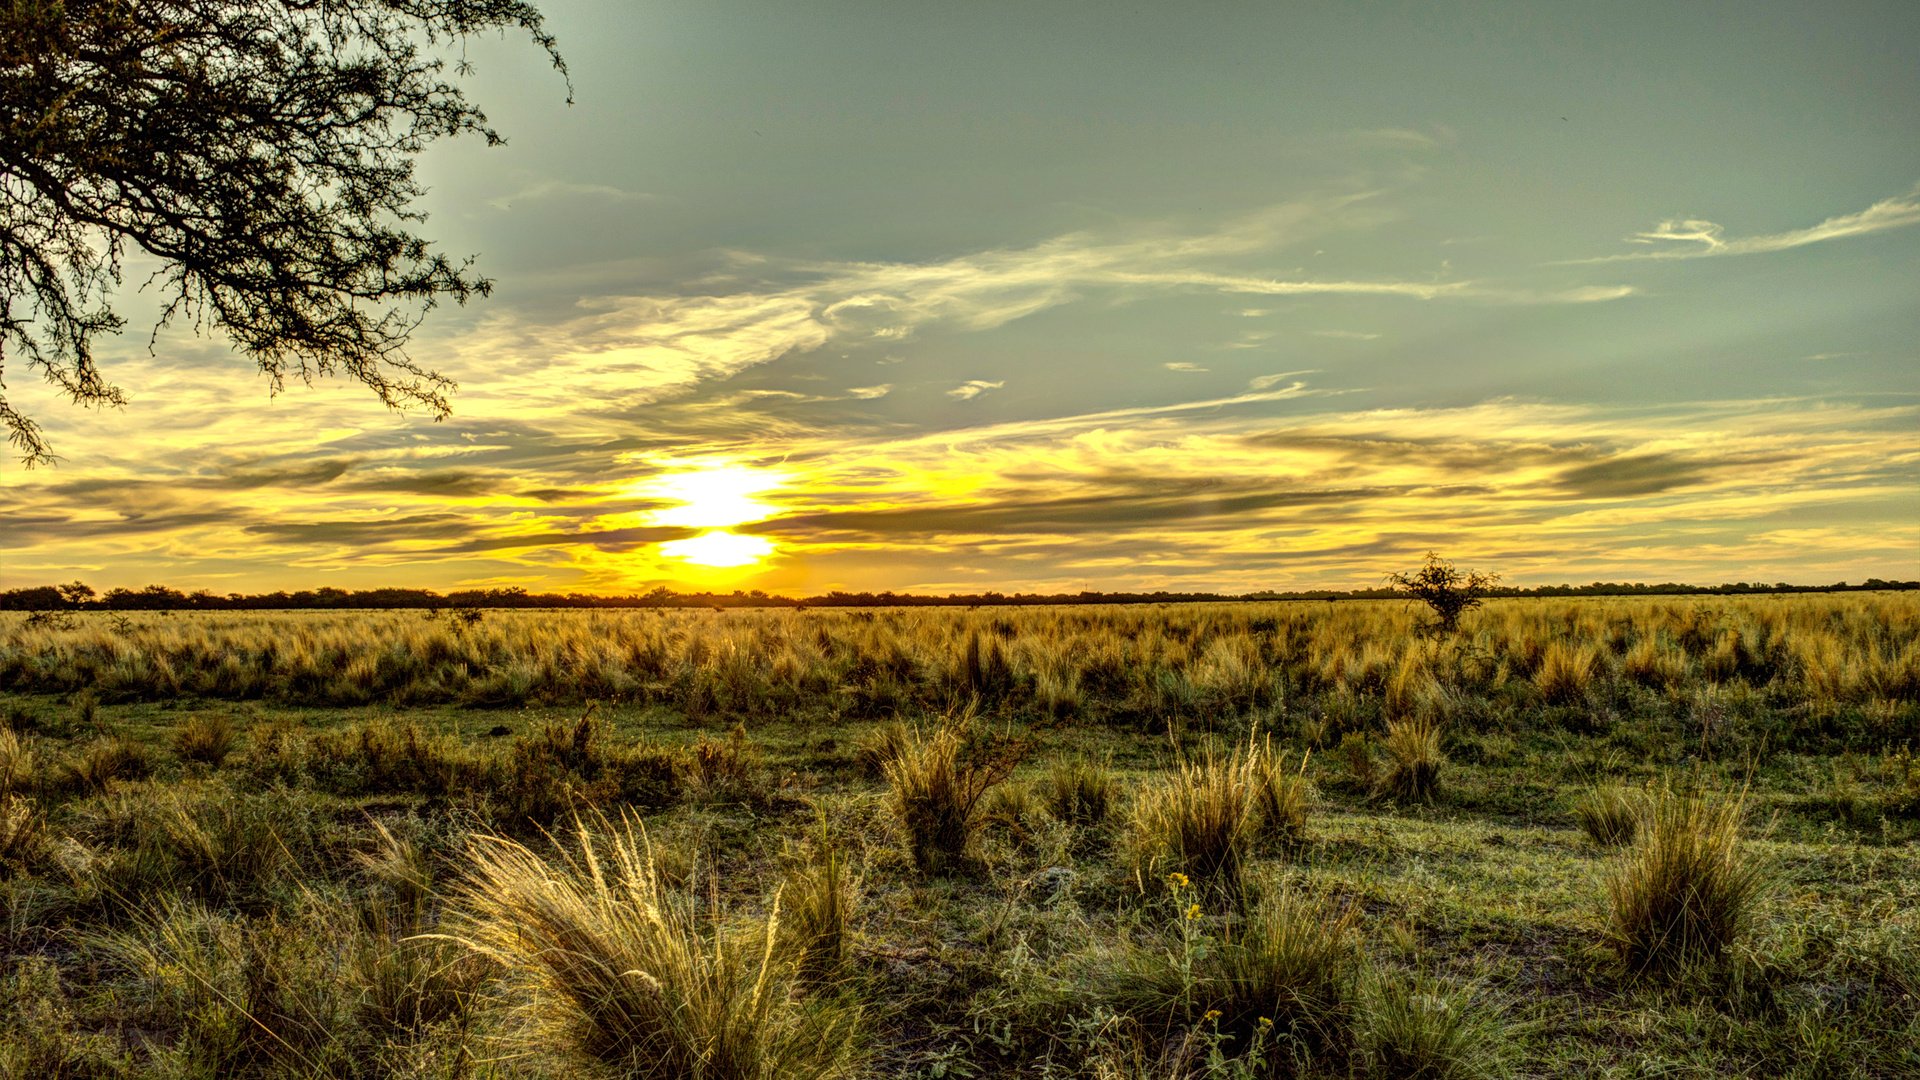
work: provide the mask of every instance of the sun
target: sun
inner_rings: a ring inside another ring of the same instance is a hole
[[[757,564],[773,552],[774,544],[763,537],[739,534],[721,529],[708,531],[692,537],[662,543],[659,550],[664,556],[699,566],[718,568],[733,568]]]
[[[719,459],[664,462],[669,470],[632,485],[632,494],[671,503],[646,515],[648,524],[701,529],[700,534],[659,544],[660,555],[696,566],[719,568],[735,568],[756,565],[775,553],[775,544],[767,538],[730,531],[732,527],[768,519],[778,508],[759,497],[783,486],[790,479],[786,472]]]

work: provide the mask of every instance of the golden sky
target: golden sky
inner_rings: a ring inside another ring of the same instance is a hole
[[[65,581],[239,591],[380,585],[606,591],[670,587],[823,590],[1277,589],[1371,585],[1432,549],[1520,584],[1622,580],[1826,582],[1920,575],[1920,74],[1896,42],[1920,40],[1920,8],[1899,2],[1815,15],[1804,4],[1749,18],[1626,4],[1523,18],[1499,3],[1123,12],[1104,5],[1022,13],[671,3],[643,15],[615,5],[546,5],[575,77],[574,107],[533,52],[506,42],[476,45],[471,92],[512,140],[506,148],[448,145],[428,155],[427,234],[499,280],[493,298],[431,314],[413,351],[460,382],[449,421],[388,413],[356,386],[327,380],[275,396],[225,344],[173,326],[145,347],[153,297],[128,294],[129,332],[101,357],[131,404],[87,413],[18,378],[7,394],[46,427],[61,464],[0,470],[0,588]]]

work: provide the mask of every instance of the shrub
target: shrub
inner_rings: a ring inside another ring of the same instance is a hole
[[[1743,801],[1661,792],[1648,809],[1641,837],[1619,858],[1606,884],[1607,938],[1628,970],[1667,975],[1691,965],[1714,962],[1750,931],[1767,881],[1766,870],[1757,857],[1742,847],[1740,833]]]
[[[309,740],[308,767],[317,786],[341,795],[388,794],[446,795],[454,787],[459,771],[459,748],[449,736],[425,731],[417,723],[375,719],[341,731],[318,733]]]
[[[693,788],[706,800],[740,799],[752,793],[752,779],[758,756],[747,736],[743,726],[736,724],[725,741],[714,740],[702,735],[689,756],[689,773]]]
[[[1382,976],[1370,980],[1363,998],[1355,1075],[1380,1080],[1485,1080],[1506,1075],[1509,1047],[1495,1015],[1476,1006],[1469,995],[1428,981]]]
[[[774,947],[780,920],[778,904],[765,919],[734,928],[716,900],[703,903],[664,884],[642,829],[631,821],[617,828],[599,817],[592,828],[575,820],[575,840],[546,858],[507,838],[481,837],[472,842],[468,875],[455,892],[462,939],[497,962],[520,993],[526,1034],[535,1046],[558,1047],[631,1077],[763,1080],[774,1077],[831,1079],[853,1075],[858,1008],[842,998],[808,999],[801,994],[796,966]]]
[[[620,746],[609,745],[590,708],[575,724],[550,723],[516,741],[504,759],[494,759],[478,778],[505,826],[517,829],[524,825],[547,827],[585,806],[623,804],[651,810],[671,805],[682,792],[687,765],[682,752],[642,741]]]
[[[1048,810],[1057,820],[1083,828],[1096,828],[1104,823],[1118,798],[1118,783],[1112,771],[1105,764],[1077,759],[1058,761],[1040,783],[1039,794]]]
[[[182,760],[203,763],[217,768],[232,751],[237,740],[237,734],[230,720],[222,714],[203,714],[190,717],[175,730],[172,741],[175,752]]]
[[[1614,783],[1595,788],[1574,804],[1574,814],[1587,835],[1601,847],[1616,847],[1632,843],[1638,830],[1641,806],[1635,795]]]
[[[982,798],[1011,775],[1018,756],[1017,749],[1003,742],[972,738],[967,717],[948,719],[926,737],[912,737],[904,750],[884,767],[894,810],[907,835],[913,863],[924,874],[938,876],[971,869],[977,862],[976,848]]]
[[[1379,780],[1379,790],[1400,801],[1431,800],[1438,791],[1440,770],[1445,759],[1440,748],[1440,726],[1437,720],[1423,716],[1409,716],[1389,721],[1382,744],[1388,763]]]
[[[1465,612],[1481,605],[1484,596],[1498,580],[1498,575],[1485,575],[1472,571],[1462,572],[1432,552],[1428,552],[1423,567],[1412,574],[1392,573],[1384,578],[1388,587],[1427,604],[1436,617],[1436,629],[1447,634],[1457,630],[1460,618]]]

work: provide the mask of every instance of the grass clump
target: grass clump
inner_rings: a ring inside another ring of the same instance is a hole
[[[1011,776],[1017,757],[1016,749],[1002,742],[972,738],[967,717],[945,721],[928,736],[911,738],[901,753],[887,763],[884,769],[895,814],[907,835],[912,861],[921,873],[934,877],[969,870],[978,863],[977,844],[985,795]]]
[[[68,786],[94,792],[105,792],[117,781],[144,780],[153,774],[152,755],[144,746],[121,737],[102,737],[91,742],[84,748],[79,757],[66,766],[66,779]]]
[[[1307,761],[1303,758],[1298,769],[1289,768],[1285,756],[1273,753],[1270,745],[1249,746],[1247,766],[1260,821],[1262,837],[1284,844],[1295,844],[1305,837],[1307,812],[1314,796],[1313,785],[1305,772]]]
[[[1594,789],[1575,803],[1573,810],[1577,820],[1590,839],[1601,847],[1619,847],[1632,843],[1637,834],[1642,810],[1640,799],[1633,793],[1616,784],[1607,784]]]
[[[1176,924],[1175,940],[1165,949],[1139,952],[1119,968],[1112,996],[1117,1009],[1146,1021],[1162,1018],[1166,1037],[1203,1024],[1224,1040],[1223,1050],[1242,1051],[1258,1046],[1271,1061],[1343,1060],[1352,1044],[1362,958],[1355,930],[1359,912],[1352,908],[1338,908],[1325,897],[1296,890],[1281,891],[1267,898],[1217,936],[1204,929],[1209,919],[1176,878],[1172,889]]]
[[[1039,794],[1048,811],[1055,819],[1080,828],[1097,828],[1104,824],[1119,797],[1118,783],[1110,768],[1101,763],[1080,759],[1068,759],[1055,764],[1040,782]]]
[[[220,714],[201,714],[189,718],[174,730],[172,741],[174,751],[181,760],[201,763],[217,768],[235,748],[237,741],[237,732],[229,718]]]
[[[1354,1075],[1375,1080],[1490,1080],[1510,1074],[1506,1063],[1511,1050],[1496,1015],[1475,1005],[1468,994],[1426,980],[1381,976],[1368,980],[1358,1032]]]
[[[779,928],[780,951],[794,962],[803,985],[812,988],[831,986],[843,976],[851,951],[851,925],[859,900],[859,884],[840,845],[824,837],[809,853],[805,861],[788,871],[780,891],[782,917]]]
[[[643,830],[632,822],[617,827],[600,817],[592,828],[575,819],[575,840],[546,858],[505,837],[477,837],[470,850],[471,868],[454,896],[464,922],[460,935],[471,947],[498,962],[519,991],[526,1034],[534,1046],[556,1047],[630,1077],[769,1080],[788,1077],[827,1080],[854,1074],[859,1010],[841,998],[805,998],[795,964],[776,947],[781,920],[779,901],[765,918],[733,926],[716,900],[702,902],[664,883]]]
[[[1136,800],[1132,832],[1137,868],[1157,877],[1170,871],[1179,871],[1206,886],[1238,895],[1244,867],[1259,833],[1260,807],[1254,772],[1247,757],[1222,758],[1210,756],[1197,762],[1182,762],[1171,774],[1141,791]]]
[[[1664,792],[1656,796],[1646,813],[1642,836],[1622,854],[1606,884],[1606,937],[1621,961],[1631,972],[1664,975],[1720,960],[1728,949],[1750,933],[1768,880],[1765,866],[1740,841],[1743,800]]]
[[[1441,729],[1437,720],[1427,716],[1407,716],[1388,722],[1381,744],[1386,757],[1386,765],[1378,780],[1378,791],[1400,801],[1430,801],[1438,794],[1440,769],[1446,760],[1441,750]]]

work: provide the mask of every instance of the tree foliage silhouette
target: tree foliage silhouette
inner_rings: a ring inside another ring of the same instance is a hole
[[[1449,633],[1457,630],[1460,618],[1465,612],[1480,605],[1483,597],[1498,581],[1498,574],[1485,575],[1472,571],[1460,572],[1452,564],[1431,551],[1426,554],[1424,567],[1411,574],[1397,572],[1388,574],[1385,579],[1387,585],[1427,604],[1436,616],[1438,630]]]
[[[469,260],[451,260],[417,235],[415,156],[435,139],[470,134],[496,145],[503,140],[453,79],[446,54],[481,32],[525,32],[565,76],[565,65],[535,6],[515,0],[8,0],[0,10],[0,413],[9,439],[29,465],[54,460],[41,428],[4,397],[6,362],[23,363],[81,405],[118,405],[125,397],[95,365],[94,340],[125,325],[113,307],[129,245],[159,261],[145,285],[159,285],[164,305],[160,326],[180,317],[224,335],[281,390],[286,380],[342,373],[366,385],[389,407],[423,406],[437,418],[447,415],[452,381],[412,360],[405,345],[426,312],[446,297],[461,302],[491,289]]]

